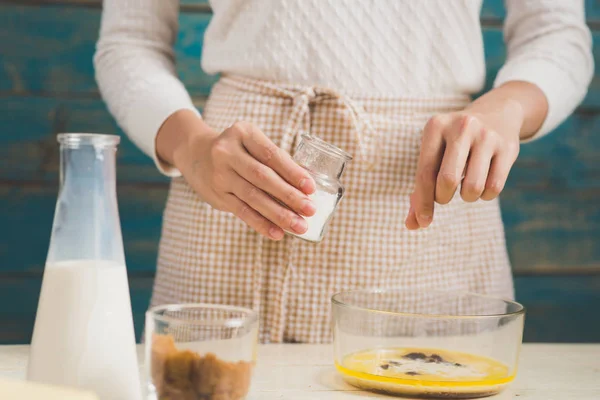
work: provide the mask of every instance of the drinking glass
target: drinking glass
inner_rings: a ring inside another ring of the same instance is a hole
[[[258,318],[256,312],[245,308],[221,305],[201,304],[179,304],[153,307],[146,314],[145,342],[147,399],[192,400],[241,400],[245,398],[249,390],[251,378],[256,359],[258,336]]]

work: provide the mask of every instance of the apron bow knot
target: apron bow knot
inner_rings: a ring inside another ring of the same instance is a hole
[[[353,123],[362,159],[365,162],[367,170],[372,170],[375,166],[377,160],[376,155],[377,133],[366,116],[364,109],[349,98],[340,94],[332,89],[317,87],[306,87],[294,94],[292,98],[292,109],[289,119],[282,136],[280,147],[292,155],[298,143],[298,138],[305,134],[311,134],[310,107],[324,101],[336,100],[342,103],[348,111]]]

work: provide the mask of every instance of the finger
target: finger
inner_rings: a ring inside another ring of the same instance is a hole
[[[292,210],[299,214],[307,216],[313,216],[316,211],[314,203],[310,200],[308,196],[284,180],[269,167],[261,163],[248,154],[243,154],[235,158],[233,167],[236,173],[247,181],[280,201]]]
[[[243,127],[248,134],[243,135],[243,145],[251,155],[263,164],[268,166],[290,184],[306,194],[311,194],[316,190],[315,182],[307,171],[296,163],[289,154],[278,147],[263,133],[257,128],[249,124],[244,124]]]
[[[427,124],[423,133],[423,137],[417,169],[415,187],[412,199],[412,203],[419,226],[423,228],[429,226],[433,218],[436,177],[438,173],[443,150],[442,131],[445,125],[444,120],[440,117],[433,117]]]
[[[233,193],[241,200],[277,226],[284,230],[291,231],[295,233],[302,234],[306,232],[308,228],[306,220],[292,211],[281,205],[263,191],[239,176],[235,176],[232,180],[231,184],[234,189]]]
[[[497,197],[502,191],[504,187],[510,171],[515,160],[515,157],[508,153],[503,153],[499,154],[496,154],[492,159],[484,190],[480,197],[483,200],[489,201]]]
[[[454,195],[462,179],[463,174],[465,170],[471,147],[475,129],[478,129],[470,117],[464,117],[456,120],[445,133],[445,149],[442,161],[436,182],[435,200],[440,204],[446,204],[450,202]]]
[[[414,209],[411,204],[408,214],[408,215],[405,221],[405,225],[407,229],[411,230],[415,230],[419,229],[419,223],[418,223]]]
[[[478,200],[482,194],[485,188],[491,161],[494,153],[494,148],[491,143],[482,143],[473,147],[470,154],[466,171],[465,176],[462,182],[461,193],[462,199],[467,202],[474,202]]]
[[[227,194],[224,200],[227,210],[235,215],[260,234],[268,238],[275,240],[280,240],[284,237],[284,232],[282,229],[266,219],[255,210],[247,204],[234,195],[232,194]]]

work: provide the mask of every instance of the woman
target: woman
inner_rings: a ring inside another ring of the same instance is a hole
[[[508,60],[496,78],[494,89],[473,102],[470,97],[484,86],[485,66],[479,17],[481,0],[380,1],[346,0],[212,0],[213,17],[205,34],[202,67],[208,73],[222,73],[222,79],[215,85],[201,117],[175,73],[172,47],[177,32],[178,0],[105,0],[100,38],[95,57],[98,84],[111,112],[133,141],[153,159],[161,172],[173,178],[165,211],[153,303],[182,302],[224,303],[261,309],[261,342],[323,342],[329,340],[329,297],[336,291],[358,287],[452,288],[512,298],[512,281],[497,197],[518,154],[519,144],[547,134],[569,115],[583,98],[593,72],[590,33],[585,24],[583,0],[506,0],[507,14],[504,30],[508,48]],[[308,228],[302,216],[312,216],[316,209],[309,199],[316,183],[289,157],[301,133],[310,132],[355,156],[343,177],[347,192],[323,242],[317,245],[284,235],[284,230],[302,233]]]

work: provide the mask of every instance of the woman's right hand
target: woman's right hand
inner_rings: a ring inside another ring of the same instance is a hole
[[[301,234],[307,232],[307,223],[301,216],[313,216],[316,210],[308,195],[315,191],[315,182],[305,169],[296,164],[288,153],[278,148],[268,137],[252,124],[244,122],[237,122],[219,134],[215,132],[191,110],[180,110],[171,115],[159,130],[156,140],[157,153],[162,160],[176,167],[202,200],[219,210],[232,213],[259,233],[273,240],[281,240],[285,230]]]

